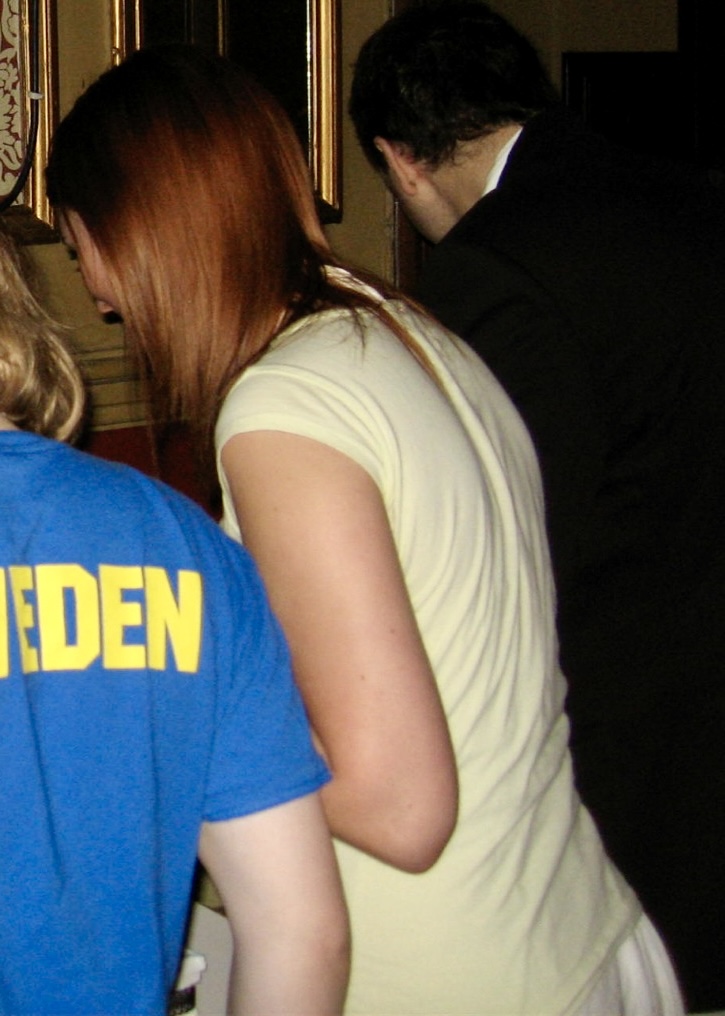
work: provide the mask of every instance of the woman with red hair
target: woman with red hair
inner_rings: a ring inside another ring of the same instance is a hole
[[[118,314],[149,383],[160,419],[186,418],[194,429],[201,458],[215,456],[223,496],[225,528],[254,554],[291,647],[295,672],[317,740],[334,776],[321,794],[337,850],[352,921],[353,961],[347,1012],[368,1014],[562,1013],[624,1011],[617,965],[622,948],[638,956],[652,940],[661,948],[635,897],[606,857],[593,824],[574,791],[555,634],[553,586],[545,537],[539,468],[529,436],[507,397],[482,362],[422,311],[383,282],[352,271],[333,256],[319,222],[303,153],[288,119],[271,97],[233,63],[184,46],[138,52],[90,86],[57,130],[48,171],[49,192],[98,308]],[[666,958],[662,981],[675,1000],[668,1011],[660,983],[653,983],[648,1012],[681,1011]]]

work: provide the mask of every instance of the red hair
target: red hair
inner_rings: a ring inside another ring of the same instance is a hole
[[[260,356],[279,329],[294,319],[329,305],[372,309],[423,361],[415,343],[371,295],[345,288],[327,276],[325,265],[336,264],[320,225],[304,153],[288,117],[273,98],[235,63],[187,45],[143,49],[100,77],[78,100],[54,136],[47,174],[49,199],[58,207],[78,213],[102,257],[120,305],[129,344],[149,378],[153,403],[160,419],[186,418],[197,431],[203,450],[210,445],[220,401],[241,369]],[[386,296],[391,289],[375,280]]]

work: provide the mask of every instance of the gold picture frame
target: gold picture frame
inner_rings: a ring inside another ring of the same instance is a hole
[[[116,65],[124,60],[134,50],[140,48],[142,36],[141,11],[141,0],[111,0],[111,63]]]
[[[299,0],[274,0],[281,9],[275,14],[267,0],[262,8],[255,8],[253,22],[260,32],[234,33],[234,23],[244,9],[243,0],[219,0],[202,5],[180,0],[112,0],[113,61],[117,63],[135,49],[147,44],[184,41],[213,47],[216,51],[245,63],[272,92],[276,93],[275,58],[279,48],[281,26],[291,22],[284,14],[299,8]],[[323,222],[339,222],[342,213],[340,38],[341,0],[306,0],[306,20],[299,38],[289,40],[303,64],[299,77],[306,94],[293,96],[292,105],[306,110],[303,118],[293,116],[306,149],[311,175]],[[277,94],[284,106],[289,96]],[[265,35],[265,29],[272,24],[275,29]],[[245,42],[240,51],[239,36]]]
[[[340,20],[340,0],[313,0],[309,2],[310,46],[310,122],[308,158],[316,192],[329,221],[339,221],[342,212],[341,149]]]
[[[53,227],[53,214],[46,194],[44,173],[52,135],[58,120],[56,0],[0,0],[0,23],[8,37],[3,39],[3,59],[7,65],[6,80],[16,84],[17,88],[9,92],[9,102],[4,112],[11,131],[12,142],[21,159],[25,159],[33,116],[37,116],[37,129],[31,166],[19,196],[3,213],[3,220],[22,243],[45,243],[57,241],[58,237]],[[37,54],[37,80],[32,80],[34,49]],[[16,62],[13,67],[13,46],[16,46]],[[7,189],[1,197],[10,195],[12,189]],[[32,24],[34,12],[38,23]]]

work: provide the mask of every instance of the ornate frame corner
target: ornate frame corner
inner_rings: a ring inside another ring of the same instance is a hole
[[[3,220],[22,243],[39,243],[54,242],[59,238],[55,230],[52,210],[46,194],[44,174],[52,135],[58,120],[57,53],[56,0],[20,0],[15,11],[10,0],[0,0],[4,26],[8,26],[13,18],[17,18],[17,34],[10,42],[15,42],[17,79],[16,106],[8,109],[8,121],[19,123],[18,141],[27,140],[33,112],[31,104],[37,102],[37,130],[34,153],[29,173],[18,198],[3,213]],[[37,47],[38,69],[39,75],[35,91],[30,80],[32,69],[34,47]],[[37,27],[37,36],[33,42],[32,27]],[[8,48],[8,60],[12,60],[12,49]],[[37,26],[32,26],[33,16],[37,17]]]

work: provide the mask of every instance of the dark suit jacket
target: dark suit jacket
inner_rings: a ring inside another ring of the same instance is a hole
[[[569,679],[573,753],[581,794],[596,817],[611,854],[639,893],[673,952],[691,1008],[725,1008],[725,890],[722,855],[725,844],[725,537],[725,192],[708,188],[688,169],[660,165],[613,148],[561,109],[540,114],[526,125],[495,191],[481,200],[430,253],[417,294],[447,326],[468,340],[498,376],[527,423],[540,456],[558,595],[558,623],[563,668]]]

